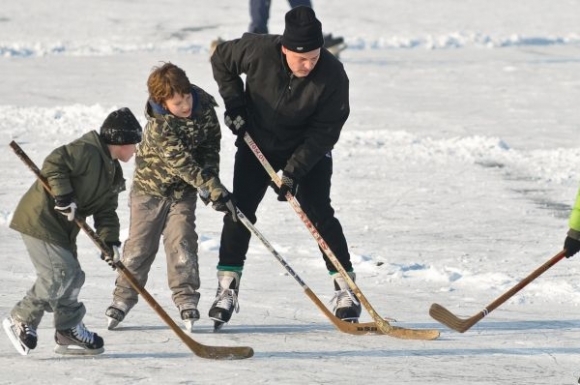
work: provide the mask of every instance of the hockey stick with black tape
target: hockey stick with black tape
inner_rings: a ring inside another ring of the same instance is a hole
[[[243,346],[237,347],[211,346],[202,344],[194,340],[185,333],[172,319],[143,286],[139,284],[131,272],[120,261],[115,263],[115,267],[127,278],[131,285],[147,302],[157,313],[163,320],[188,347],[195,355],[203,358],[221,360],[232,360],[249,358],[253,356],[254,352],[252,348]],[[45,177],[41,174],[40,170],[16,142],[12,141],[10,146],[16,154],[34,173],[47,192],[52,195],[51,189]],[[108,246],[101,240],[93,229],[81,218],[76,217],[75,222],[87,235],[100,250],[106,254],[110,252]]]

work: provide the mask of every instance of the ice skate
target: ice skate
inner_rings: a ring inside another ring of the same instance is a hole
[[[190,332],[193,332],[193,324],[200,319],[200,315],[199,311],[195,308],[184,308],[182,311],[180,306],[180,311],[181,319],[183,320],[185,329]]]
[[[354,323],[358,323],[361,312],[361,307],[360,303],[346,282],[343,276],[337,273],[332,276],[335,289],[335,294],[333,298],[336,302],[334,309],[335,316],[341,320]],[[356,276],[354,272],[349,272],[348,274],[353,281],[355,281]]]
[[[106,309],[105,314],[107,318],[107,329],[112,330],[116,328],[124,319],[127,315],[132,306],[118,300],[113,300],[110,306]]]
[[[332,34],[326,34],[328,35],[324,35],[324,46],[328,51],[334,55],[334,56],[339,57],[340,52],[347,48],[346,44],[344,42],[344,38],[342,37],[333,37]]]
[[[238,296],[240,279],[240,274],[236,272],[226,271],[218,271],[218,288],[216,294],[216,298],[209,312],[210,319],[214,320],[214,331],[220,330],[230,319],[234,311],[239,312]]]
[[[10,317],[3,320],[3,327],[12,344],[21,355],[26,355],[37,346],[37,334],[35,328],[27,324],[16,321]]]
[[[105,314],[107,318],[107,328],[108,330],[112,330],[116,328],[124,319],[125,315],[125,312],[119,309],[112,306],[111,306],[106,310]]]
[[[62,330],[57,330],[55,333],[55,341],[57,345],[54,349],[55,353],[66,355],[96,355],[104,352],[104,342],[102,338],[95,333],[89,331],[82,322],[73,328]]]

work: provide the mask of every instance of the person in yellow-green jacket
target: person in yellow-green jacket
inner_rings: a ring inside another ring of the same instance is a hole
[[[564,248],[566,253],[566,257],[569,258],[576,254],[580,249],[580,191],[579,189],[575,203],[569,218],[569,230],[566,238],[564,244]]]

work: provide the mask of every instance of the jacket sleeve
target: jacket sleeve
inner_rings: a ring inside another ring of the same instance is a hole
[[[569,226],[571,230],[575,231],[575,234],[579,236],[574,238],[579,239],[580,239],[580,189],[577,194],[576,200],[569,218]]]
[[[207,132],[207,136],[202,145],[199,146],[196,152],[196,158],[202,168],[211,172],[215,175],[219,175],[221,139],[221,128],[215,109],[217,105],[214,98],[208,94],[199,92],[198,94],[200,95],[203,112],[200,118],[203,122],[202,125],[208,128]]]
[[[341,80],[333,83],[334,87],[331,87],[322,98],[317,107],[317,111],[311,119],[308,127],[305,132],[305,140],[294,152],[288,161],[285,170],[297,178],[301,178],[324,156],[332,150],[339,139],[341,131],[350,113],[349,98],[349,83],[348,78],[345,73]]]
[[[93,214],[93,218],[96,232],[100,239],[107,243],[120,242],[120,221],[117,214],[118,202],[118,193],[112,193],[111,197],[102,209]]]
[[[46,177],[54,195],[65,195],[73,192],[79,206],[78,214],[84,217],[83,210],[85,204],[94,198],[84,196],[78,196],[71,183],[71,179],[81,179],[99,178],[102,166],[100,154],[91,147],[76,144],[61,146],[48,155],[43,164],[42,174]],[[113,182],[107,195],[109,199],[102,199],[103,203],[92,214],[97,235],[105,242],[119,242],[120,225],[118,216],[116,212],[118,205],[118,191],[114,191]],[[115,174],[116,181],[124,181],[121,166],[117,164]]]
[[[219,166],[220,158],[219,154],[221,143],[221,131],[219,122],[214,108],[215,102],[204,111],[204,119],[207,123],[209,128],[208,135],[203,146],[198,147],[198,151],[196,151],[196,158],[201,160],[199,162],[202,169],[201,175],[202,175],[201,183],[196,188],[204,191],[200,195],[208,198],[212,201],[216,201],[224,195],[227,190],[222,184],[219,178]]]
[[[164,163],[169,170],[184,181],[197,189],[202,188],[208,189],[214,195],[213,190],[220,188],[221,184],[218,176],[215,171],[217,168],[217,164],[207,166],[199,162],[182,140],[175,132],[180,128],[176,126],[177,122],[166,118],[161,122],[149,125],[151,136],[151,143],[160,160]],[[218,124],[212,131],[214,145],[215,147],[221,138],[220,130]],[[214,158],[219,162],[218,154],[219,148],[215,149]]]
[[[226,110],[245,106],[244,83],[240,75],[247,72],[248,67],[254,60],[255,53],[252,47],[252,40],[248,34],[244,34],[242,38],[228,41],[219,44],[211,58],[212,69],[214,78],[218,86],[219,92],[224,101]]]
[[[71,178],[82,175],[89,166],[90,159],[82,153],[82,148],[76,146],[64,145],[52,151],[46,158],[43,164],[41,174],[46,177],[49,185],[54,196],[59,196],[74,193],[71,182]]]

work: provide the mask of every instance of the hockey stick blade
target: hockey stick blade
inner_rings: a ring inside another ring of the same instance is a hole
[[[202,358],[221,360],[232,360],[249,358],[253,356],[254,352],[252,348],[243,346],[237,347],[210,346],[199,343],[187,335],[173,320],[150,294],[136,279],[133,275],[120,261],[114,264],[130,283],[133,288],[138,292],[163,320],[188,347],[194,354]],[[29,168],[36,176],[48,193],[52,195],[51,189],[45,177],[41,174],[40,170],[16,142],[12,141],[10,146],[16,154]],[[75,218],[75,222],[86,234],[101,251],[105,253],[109,252],[107,246],[91,227],[81,218]]]
[[[431,305],[429,312],[431,317],[453,330],[463,333],[468,330],[474,325],[530,283],[558,262],[565,257],[565,250],[562,250],[534,271],[505,293],[499,297],[485,308],[475,315],[466,319],[461,319],[442,306],[435,303]]]
[[[117,262],[117,267],[134,288],[158,314],[166,323],[188,347],[193,353],[199,357],[203,358],[219,360],[234,360],[250,358],[255,354],[251,347],[241,346],[237,347],[209,346],[200,343],[188,336],[159,305],[146,289],[139,284],[134,277],[121,262]]]
[[[482,311],[476,315],[467,319],[462,319],[458,317],[452,313],[444,307],[435,303],[431,305],[429,312],[430,316],[434,319],[453,330],[463,333],[472,327],[476,323],[480,320],[487,314],[487,310]]]
[[[379,328],[375,322],[361,323],[353,323],[341,320],[332,313],[309,288],[305,288],[305,293],[325,315],[333,324],[337,329],[344,333],[356,335],[375,334],[379,334],[402,339],[425,340],[432,340],[436,339],[440,336],[440,332],[435,329],[414,329],[401,327],[390,325],[390,329],[388,333],[386,333]]]

